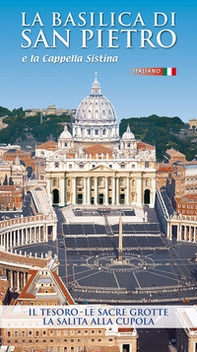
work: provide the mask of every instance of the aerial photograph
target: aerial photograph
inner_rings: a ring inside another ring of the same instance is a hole
[[[8,1],[1,4],[0,23],[1,70],[0,99],[0,352],[197,352],[197,116],[196,89],[197,85],[195,24],[197,6],[190,0],[184,3],[177,1],[140,0],[116,2],[101,0],[97,3],[88,1],[34,0]]]

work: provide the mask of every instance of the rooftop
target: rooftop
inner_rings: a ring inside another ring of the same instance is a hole
[[[137,144],[137,148],[141,150],[146,150],[148,149],[151,150],[149,149],[154,150],[155,148],[155,147],[147,143],[140,141],[138,141]]]
[[[173,171],[173,167],[170,165],[166,163],[160,163],[158,166],[157,172],[158,171],[170,171],[168,172]]]
[[[110,149],[99,144],[97,144],[97,145],[86,148],[85,150],[87,154],[95,155],[97,154],[101,154],[103,153],[104,155],[109,154],[111,157],[112,153],[111,149]]]
[[[36,145],[36,149],[42,149],[54,151],[57,149],[58,143],[51,140],[52,141],[48,141],[44,143],[37,146]]]
[[[49,278],[51,283],[53,283],[53,287],[52,289],[52,285],[50,288],[50,292],[44,294],[44,295],[43,299],[46,300],[46,297],[49,301],[52,298],[53,301],[54,297],[55,296],[51,297],[51,293],[53,289],[56,290],[56,292],[61,292],[61,293],[68,303],[69,304],[73,304],[75,303],[72,297],[60,278],[56,272],[51,272],[46,269],[49,276],[45,276],[45,280],[49,283]],[[31,270],[29,271],[30,277],[26,285],[21,293],[19,297],[19,300],[24,299],[35,299],[36,301],[38,289],[37,284],[37,283],[41,284],[40,279],[41,278],[39,270]],[[42,300],[42,297],[39,297],[39,300]]]
[[[196,203],[197,201],[197,194],[187,194],[189,195],[185,195],[181,197],[176,197],[176,201],[182,202],[185,203],[189,202]]]
[[[14,263],[21,264],[26,264],[28,267],[28,265],[32,267],[45,267],[49,260],[48,258],[43,259],[39,258],[29,257],[22,255],[15,254],[6,252],[4,251],[0,251],[0,253],[1,261],[5,261],[10,263],[11,266],[13,262]]]
[[[173,148],[166,150],[166,154],[167,154],[174,157],[175,156],[184,157],[186,156],[182,153],[178,151]]]

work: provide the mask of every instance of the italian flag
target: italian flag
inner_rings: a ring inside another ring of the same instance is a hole
[[[169,68],[162,68],[163,72],[163,75],[166,76],[176,76],[176,68],[171,67]]]
[[[178,70],[174,67],[163,68],[161,67],[145,67],[143,68],[134,68],[133,70],[133,74],[143,76],[141,75],[152,76],[176,76],[176,71]]]

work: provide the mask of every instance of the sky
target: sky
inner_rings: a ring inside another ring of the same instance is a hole
[[[77,108],[83,98],[89,95],[96,71],[100,82],[103,95],[107,97],[114,106],[119,121],[123,118],[147,116],[154,114],[171,117],[178,116],[185,122],[192,118],[197,118],[197,105],[196,92],[197,82],[196,59],[197,44],[196,33],[196,5],[190,0],[183,2],[180,6],[180,1],[158,1],[152,0],[148,1],[142,0],[134,1],[122,0],[118,4],[113,1],[100,0],[96,6],[94,1],[68,1],[58,0],[48,1],[26,0],[8,1],[1,4],[0,19],[0,105],[11,110],[20,107],[24,109],[35,108],[46,108],[50,105],[55,104],[57,108]],[[148,67],[176,67],[177,72],[176,76],[141,76],[133,74],[133,68],[147,68]],[[115,62],[87,62],[87,58],[101,55],[115,57]],[[141,48],[141,35],[144,30],[152,33],[151,41],[154,47],[147,43]],[[48,62],[48,58],[53,61],[59,57],[68,57],[72,56],[83,62]],[[128,48],[126,33],[120,30],[136,30],[132,35],[132,47]],[[54,31],[63,38],[67,38],[67,46],[57,39],[55,48],[52,39]],[[160,26],[154,26],[154,16],[155,12],[166,14],[158,16]],[[53,26],[53,20],[52,13],[59,13],[59,19],[54,22],[62,25]],[[171,48],[172,32],[176,35],[176,42]],[[122,18],[123,25],[119,24],[118,17],[121,13],[126,13]],[[86,25],[79,17],[80,12],[87,13],[82,16],[87,21]],[[93,38],[83,42],[82,35],[89,35]],[[99,13],[103,13],[103,23],[99,22]],[[175,13],[174,24],[171,20],[171,13]],[[160,31],[164,31],[161,35],[161,46],[158,39]],[[109,34],[116,39],[111,40],[111,49]],[[167,23],[162,25],[166,15]],[[70,37],[68,44],[68,32]]]

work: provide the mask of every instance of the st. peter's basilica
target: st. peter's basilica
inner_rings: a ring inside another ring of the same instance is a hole
[[[58,140],[58,145],[57,149],[47,154],[45,172],[48,194],[52,203],[60,206],[81,204],[82,205],[109,205],[142,206],[147,205],[154,208],[156,185],[156,162],[155,147],[141,141],[136,140],[134,135],[131,131],[129,125],[121,138],[119,135],[119,126],[117,119],[115,110],[111,102],[102,94],[100,85],[97,78],[97,73],[95,77],[90,94],[82,100],[77,109],[74,123],[72,125],[72,135],[68,130],[66,124]]]

